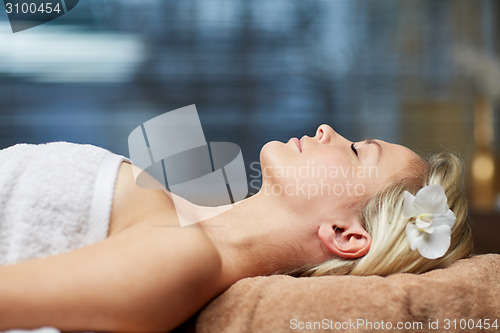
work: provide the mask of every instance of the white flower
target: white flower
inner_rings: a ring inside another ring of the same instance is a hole
[[[447,199],[443,188],[439,185],[428,185],[419,190],[415,196],[406,191],[404,194],[403,213],[404,217],[410,220],[406,226],[406,234],[412,250],[418,249],[421,255],[430,259],[435,259],[443,256],[447,251],[450,245],[451,235],[451,228],[454,224],[456,217],[452,211],[448,208]]]

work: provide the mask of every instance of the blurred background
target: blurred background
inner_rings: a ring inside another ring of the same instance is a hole
[[[261,146],[271,140],[287,141],[291,136],[313,135],[318,125],[327,123],[352,141],[372,137],[402,144],[424,154],[448,148],[458,151],[466,161],[468,187],[478,253],[500,251],[496,235],[500,234],[500,181],[499,172],[500,140],[498,112],[500,101],[500,3],[496,0],[406,0],[359,1],[355,0],[85,0],[64,16],[47,24],[13,34],[2,4],[0,15],[0,148],[23,142],[67,141],[94,144],[128,157],[127,139],[130,132],[141,123],[165,112],[196,103],[207,141],[227,141],[239,144],[242,149],[252,194],[258,191],[259,178],[249,165],[258,161]]]

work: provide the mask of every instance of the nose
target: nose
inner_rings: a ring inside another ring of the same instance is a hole
[[[345,138],[339,134],[330,126],[326,124],[321,124],[317,129],[315,137],[320,143],[325,144],[329,143],[333,141],[342,142],[346,142],[350,144],[350,141]]]
[[[338,135],[332,127],[326,124],[321,124],[317,129],[315,137],[320,143],[327,143],[334,139],[335,136]]]

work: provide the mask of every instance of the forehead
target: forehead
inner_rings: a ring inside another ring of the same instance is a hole
[[[388,150],[391,153],[397,154],[401,154],[403,156],[410,158],[420,158],[418,157],[420,156],[410,149],[404,146],[397,144],[391,143],[381,140],[374,140],[376,141],[382,146],[384,150]]]
[[[382,151],[379,162],[379,166],[381,174],[388,174],[392,175],[405,168],[412,161],[416,159],[420,159],[419,155],[418,155],[410,149],[401,145],[390,143],[380,140],[375,140],[381,145]]]

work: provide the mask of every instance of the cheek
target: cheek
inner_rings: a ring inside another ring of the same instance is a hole
[[[349,168],[349,173],[345,179],[346,188],[351,189],[345,193],[349,198],[355,202],[362,201],[370,197],[377,192],[376,189],[380,184],[380,179],[377,178],[377,171],[376,169],[364,166],[358,166]]]
[[[316,175],[316,177],[332,183],[340,183],[355,176],[356,172],[354,172],[355,165],[352,158],[343,152],[330,149],[319,149],[311,154],[311,156],[307,156],[310,163],[309,168],[312,174]]]
[[[332,157],[324,158],[317,162],[310,169],[309,175],[312,175],[306,181],[310,184],[312,189],[318,188],[320,190],[315,192],[315,197],[330,198],[355,201],[366,196],[371,190],[374,179],[370,174],[366,172],[365,168],[355,163],[347,156],[341,155],[337,155]]]
[[[263,182],[273,187],[276,193],[284,193],[291,200],[299,199],[320,204],[325,200],[339,199],[348,200],[358,199],[365,196],[371,189],[374,180],[366,168],[356,164],[351,156],[342,151],[337,151],[331,148],[325,149],[318,148],[301,154],[296,153],[291,146],[278,141],[271,141],[264,145],[260,154]]]

